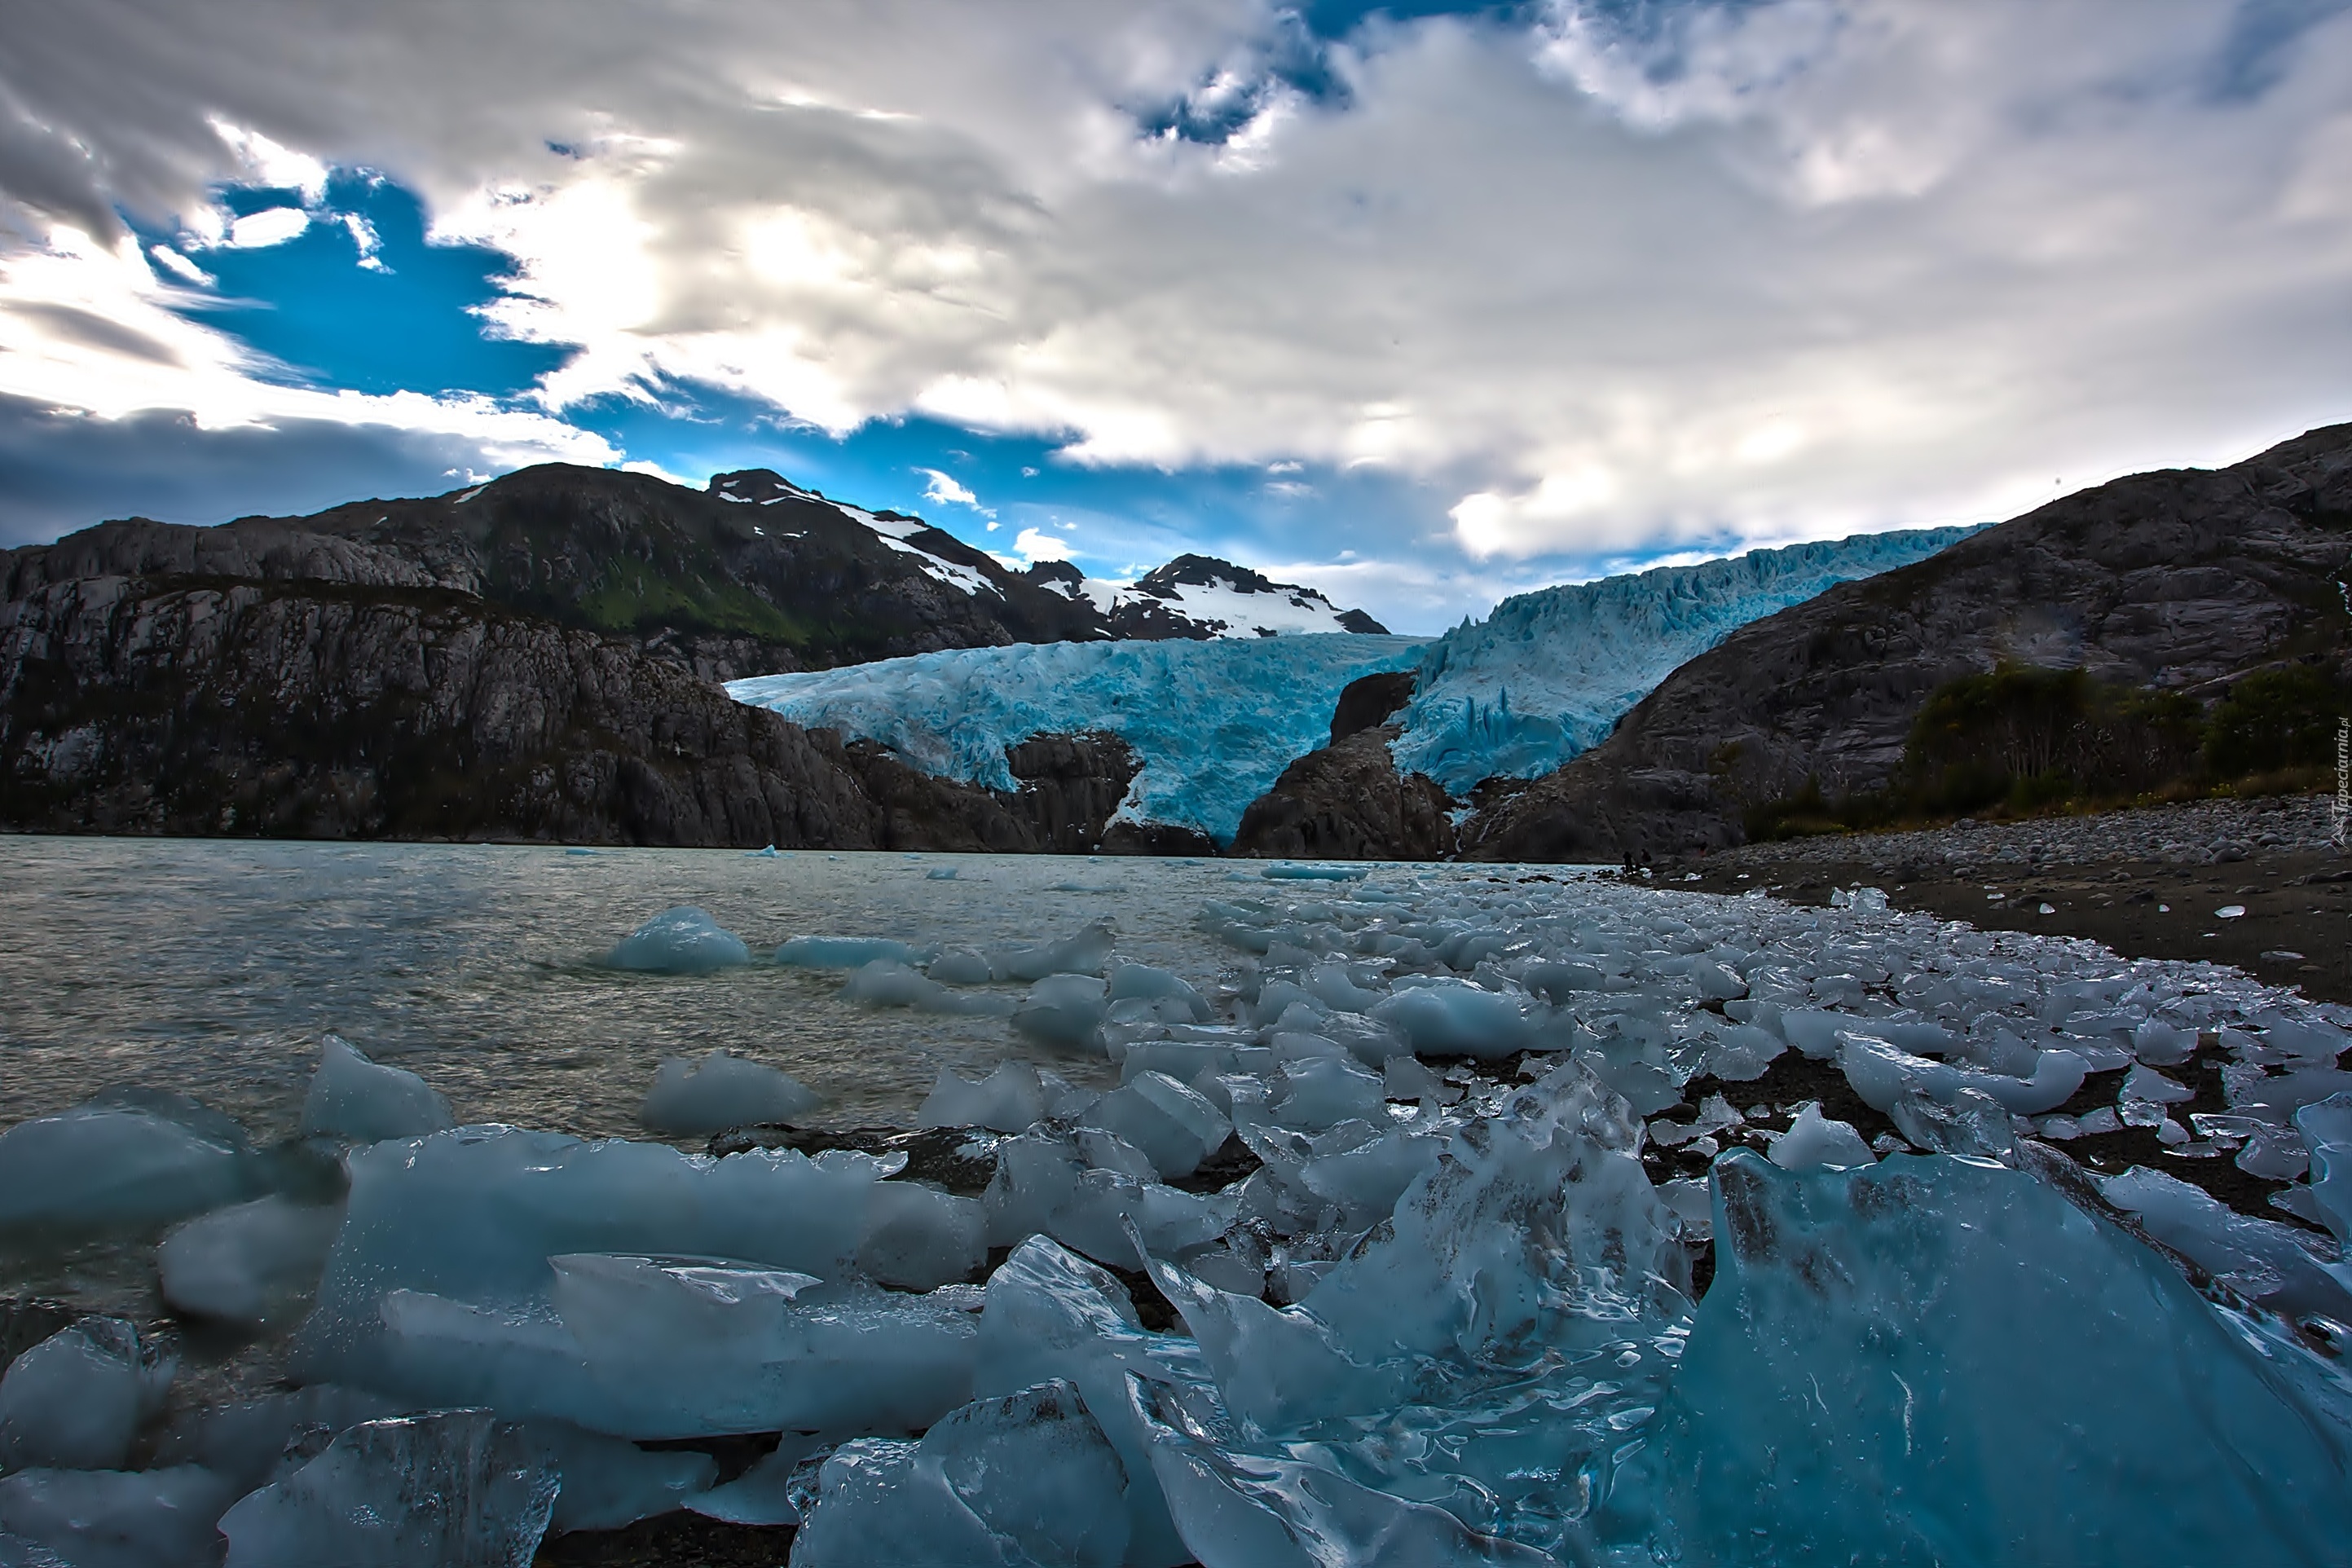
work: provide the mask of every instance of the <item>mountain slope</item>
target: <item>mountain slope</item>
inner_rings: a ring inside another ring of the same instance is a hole
[[[1465,854],[1486,859],[1609,859],[1737,842],[1748,807],[1791,795],[1812,780],[1828,795],[1885,785],[1896,773],[1915,717],[1938,686],[2003,664],[2083,670],[2095,681],[2211,698],[2240,674],[2279,661],[2310,658],[2336,670],[2347,645],[2343,579],[2352,557],[2352,424],[2315,430],[2229,468],[2142,474],[2068,497],[1962,541],[1925,562],[1843,586],[1744,627],[1674,672],[1625,717],[1606,742],[1474,816],[1464,827]]]

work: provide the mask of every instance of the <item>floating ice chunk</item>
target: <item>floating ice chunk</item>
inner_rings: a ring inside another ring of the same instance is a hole
[[[156,1443],[155,1460],[158,1468],[194,1464],[226,1479],[235,1498],[288,1474],[312,1457],[335,1434],[359,1423],[402,1414],[391,1401],[362,1391],[322,1384],[254,1400],[184,1412],[173,1417]],[[317,1447],[303,1452],[303,1445],[311,1440]]]
[[[1877,888],[1857,887],[1850,891],[1841,889],[1833,889],[1831,895],[1831,907],[1843,909],[1849,908],[1858,912],[1885,912],[1888,907],[1887,894]]]
[[[983,1198],[992,1244],[1012,1245],[1041,1233],[1091,1257],[1124,1267],[1141,1267],[1124,1228],[1131,1222],[1139,1226],[1154,1250],[1177,1255],[1213,1242],[1233,1222],[1235,1200],[1185,1193],[1115,1170],[1092,1167],[1072,1143],[1032,1133],[1000,1142],[997,1170]]]
[[[1263,1433],[1286,1433],[1326,1418],[1378,1413],[1405,1402],[1414,1384],[1414,1363],[1402,1356],[1369,1364],[1351,1357],[1324,1323],[1300,1307],[1277,1308],[1256,1297],[1218,1289],[1172,1263],[1155,1258],[1148,1259],[1154,1280],[1184,1320],[1205,1360],[1227,1409]]]
[[[534,1422],[525,1428],[528,1441],[550,1458],[562,1482],[549,1527],[555,1532],[618,1529],[643,1519],[672,1511],[712,1487],[718,1473],[717,1462],[708,1455],[688,1451],[651,1452],[624,1439],[592,1432],[561,1422]]]
[[[1078,1568],[1117,1568],[1125,1556],[1130,1526],[1122,1496],[1129,1478],[1074,1384],[1058,1380],[959,1408],[929,1429],[919,1444],[845,1444],[820,1469],[817,1501],[793,1548],[795,1568],[858,1568],[883,1562],[912,1568],[956,1568],[1052,1564]]]
[[[743,1265],[724,1258],[574,1254],[549,1258],[561,1321],[585,1353],[595,1384],[623,1397],[583,1426],[649,1437],[771,1430],[901,1431],[919,1428],[970,1398],[978,1291],[949,1289],[919,1296],[855,1285],[826,1286],[797,1272]]]
[[[273,1195],[213,1212],[181,1225],[164,1237],[157,1253],[163,1298],[174,1310],[227,1322],[259,1325],[283,1320],[299,1311],[315,1291],[342,1216],[340,1207],[295,1205],[281,1196]]]
[[[1100,978],[1116,940],[1114,929],[1107,922],[1098,921],[1061,941],[1039,946],[992,945],[986,952],[995,979],[1036,982],[1055,975],[1084,975]]]
[[[956,868],[945,868],[929,870],[926,875],[928,880],[956,880],[960,873]]]
[[[926,952],[905,942],[882,938],[803,935],[790,938],[774,950],[773,962],[782,965],[815,968],[858,969],[878,961],[909,966],[923,962]]]
[[[2136,1215],[2150,1236],[2184,1255],[2249,1298],[2294,1314],[2318,1312],[2341,1321],[2352,1321],[2352,1282],[2315,1255],[2304,1242],[2307,1233],[2280,1223],[2237,1215],[2200,1188],[2154,1171],[2136,1166],[2100,1184],[2107,1202]]]
[[[300,1126],[301,1134],[338,1136],[363,1142],[423,1135],[450,1128],[455,1123],[446,1100],[412,1071],[376,1063],[333,1034],[322,1038],[320,1062],[306,1097]]]
[[[2119,1101],[2140,1101],[2162,1104],[2184,1103],[2195,1098],[2194,1091],[2146,1066],[2135,1065],[2128,1073],[2119,1091]]]
[[[2075,1094],[2088,1070],[2083,1057],[2068,1049],[2040,1052],[2032,1078],[2022,1079],[1942,1063],[1912,1055],[1885,1041],[1853,1029],[1843,1033],[1838,1060],[1850,1084],[1865,1102],[1883,1112],[1889,1112],[1906,1090],[1951,1102],[1964,1090],[1989,1096],[2011,1114],[2032,1115],[2053,1110]]]
[[[235,1124],[176,1096],[115,1091],[68,1111],[22,1121],[0,1135],[0,1233],[80,1240],[94,1231],[161,1225],[251,1195],[254,1180],[247,1146]]]
[[[27,1469],[0,1479],[0,1563],[31,1568],[212,1568],[219,1560],[215,1521],[237,1494],[227,1479],[197,1467],[178,1467],[141,1472]],[[20,1555],[10,1557],[9,1543],[16,1542]]]
[[[1435,1071],[1411,1056],[1389,1057],[1383,1064],[1383,1087],[1386,1097],[1392,1100],[1412,1100],[1429,1099],[1441,1105],[1451,1104],[1464,1097],[1461,1087],[1445,1082]]]
[[[1127,1563],[1133,1568],[1171,1568],[1192,1558],[1175,1532],[1149,1458],[1144,1429],[1126,1394],[1125,1374],[1206,1384],[1207,1374],[1195,1342],[1142,1331],[1125,1288],[1101,1268],[1041,1236],[1021,1244],[990,1278],[982,1317],[976,1392],[983,1397],[1013,1393],[1050,1379],[1066,1379],[1075,1386],[1117,1454],[1127,1479],[1125,1499],[1129,1526]]]
[[[1499,1060],[1530,1046],[1536,1037],[1536,1025],[1524,1000],[1491,992],[1465,982],[1441,980],[1394,993],[1371,1009],[1370,1016],[1402,1034],[1416,1054],[1463,1055],[1484,1060]]]
[[[362,1423],[340,1435],[324,1451],[289,1479],[251,1493],[220,1517],[220,1530],[228,1539],[227,1568],[528,1568],[551,1520],[560,1483],[554,1465],[516,1426],[500,1425],[485,1410],[463,1410]]]
[[[1181,1004],[1193,1022],[1208,1020],[1211,1010],[1197,990],[1181,977],[1168,971],[1134,962],[1116,965],[1110,971],[1108,996],[1113,1003],[1129,1000],[1168,1000]]]
[[[1688,1123],[1672,1121],[1663,1118],[1650,1124],[1648,1131],[1649,1142],[1660,1147],[1677,1147],[1742,1124],[1744,1119],[1720,1093],[1707,1096],[1702,1102],[1695,1118]]]
[[[718,924],[706,911],[692,906],[677,906],[644,923],[611,951],[606,963],[615,969],[674,974],[703,973],[751,963],[750,948],[740,938]]]
[[[2133,1052],[2140,1062],[2158,1067],[2175,1065],[2187,1061],[2193,1053],[2197,1039],[2196,1029],[2179,1027],[2152,1016],[2137,1025],[2132,1032]]]
[[[962,1016],[1007,1016],[1015,1009],[1012,999],[998,995],[961,995],[920,972],[893,959],[877,959],[857,969],[844,984],[840,993],[845,998],[869,1006],[907,1006],[927,1012]]]
[[[1778,1567],[1822,1563],[2310,1563],[2339,1561],[2350,1505],[2339,1418],[2323,1413],[2192,1291],[2167,1262],[2023,1173],[1943,1157],[1896,1157],[1866,1170],[1799,1176],[1738,1152],[1715,1165],[1717,1274],[1697,1314],[1671,1392],[1652,1426],[1652,1473],[1665,1493],[1686,1560]],[[2195,1478],[2184,1485],[2151,1486],[2155,1477]]]
[[[1846,1169],[1876,1163],[1876,1156],[1854,1128],[1848,1122],[1824,1118],[1818,1101],[1810,1101],[1801,1108],[1788,1130],[1772,1137],[1769,1152],[1771,1163],[1792,1173]]]
[[[983,984],[993,978],[992,968],[984,955],[967,948],[950,948],[943,951],[928,964],[927,973],[930,979],[951,985],[969,985]]]
[[[152,1343],[143,1343],[134,1326],[121,1319],[92,1317],[65,1328],[17,1356],[0,1378],[0,1468],[101,1470],[122,1468],[140,1424],[160,1409],[177,1363]]]
[[[847,1268],[865,1231],[871,1188],[891,1166],[867,1156],[835,1152],[813,1160],[790,1150],[754,1151],[715,1161],[657,1144],[584,1140],[509,1128],[471,1128],[412,1142],[381,1143],[352,1153],[346,1221],[331,1256],[316,1309],[298,1338],[298,1360],[306,1381],[342,1381],[397,1393],[418,1369],[390,1357],[380,1310],[389,1292],[403,1289],[465,1301],[544,1307],[550,1284],[547,1258],[573,1251],[650,1252],[680,1249],[835,1277]]]
[[[1322,863],[1307,864],[1279,864],[1264,868],[1260,873],[1261,879],[1271,880],[1338,881],[1360,881],[1369,876],[1370,868],[1367,866]]]
[[[806,1114],[819,1103],[818,1097],[782,1070],[718,1049],[697,1060],[676,1057],[664,1059],[640,1110],[640,1121],[648,1129],[669,1135],[703,1135],[739,1126],[788,1123]]]
[[[1674,1283],[1687,1277],[1673,1226],[1633,1152],[1640,1128],[1626,1107],[1580,1068],[1570,1066],[1517,1091],[1475,1133],[1451,1137],[1443,1160],[1398,1199],[1387,1238],[1370,1243],[1340,1262],[1302,1302],[1358,1361],[1376,1362],[1398,1353],[1452,1353],[1473,1360],[1537,1342],[1573,1344],[1612,1317],[1666,1317],[1685,1310]]]
[[[1780,1037],[1755,1025],[1730,1023],[1714,1026],[1716,1043],[1706,1051],[1702,1070],[1727,1082],[1748,1082],[1761,1078],[1773,1061],[1788,1049]]]
[[[1034,1040],[1066,1049],[1079,1050],[1093,1045],[1107,1011],[1103,981],[1075,973],[1053,973],[1036,982],[1025,1000],[1012,1014],[1013,1027]]]
[[[945,1068],[918,1113],[919,1127],[978,1127],[1006,1133],[1024,1131],[1046,1114],[1045,1088],[1034,1067],[1025,1062],[1005,1061],[977,1084]]]
[[[1689,977],[1703,997],[1724,1000],[1745,997],[1748,991],[1748,983],[1736,972],[1714,959],[1702,957],[1694,961],[1688,973]]]
[[[770,1526],[799,1524],[803,1516],[794,1496],[793,1479],[803,1460],[824,1445],[820,1438],[788,1432],[776,1447],[731,1481],[688,1500],[685,1506],[691,1511],[730,1522]]]
[[[1148,1071],[1138,1074],[1123,1087],[1101,1097],[1086,1113],[1081,1125],[1111,1132],[1144,1152],[1163,1180],[1187,1176],[1223,1145],[1232,1130],[1230,1121],[1202,1094],[1165,1073]]]
[[[1834,1059],[1839,1054],[1839,1033],[1855,1027],[1859,1020],[1850,1014],[1813,1009],[1783,1009],[1779,1016],[1780,1030],[1790,1045],[1810,1058],[1822,1060]]]
[[[2339,1094],[2299,1109],[2294,1122],[2304,1136],[2310,1156],[2310,1194],[2340,1245],[2352,1247],[2352,1094]]]
[[[1327,1055],[1286,1062],[1282,1069],[1281,1092],[1272,1107],[1274,1120],[1286,1126],[1317,1132],[1350,1119],[1370,1120],[1385,1116],[1386,1091],[1382,1077],[1365,1070],[1346,1055]]]
[[[1135,1376],[1128,1381],[1131,1402],[1150,1437],[1149,1458],[1182,1539],[1204,1568],[1321,1568],[1343,1563],[1352,1568],[1468,1568],[1474,1564],[1506,1564],[1517,1568],[1557,1568],[1556,1559],[1542,1551],[1474,1532],[1444,1509],[1375,1490],[1328,1469],[1294,1458],[1276,1458],[1236,1451],[1199,1413],[1198,1396]]]
[[[987,1247],[985,1214],[980,1202],[908,1182],[887,1181],[875,1186],[870,1202],[868,1227],[857,1251],[857,1264],[868,1276],[887,1285],[924,1292],[975,1275],[984,1263]]]

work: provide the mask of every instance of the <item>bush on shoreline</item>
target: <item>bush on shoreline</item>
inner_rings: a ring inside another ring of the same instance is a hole
[[[2048,670],[2010,664],[1948,682],[1931,693],[1913,724],[1902,763],[1887,784],[1829,797],[1815,777],[1790,794],[1749,806],[1744,822],[1750,842],[1817,835],[1929,826],[1969,815],[1997,820],[2092,812],[2210,797],[2299,793],[2330,786],[2339,716],[2352,713],[2352,691],[2326,668],[2300,662],[2248,672],[2206,702],[2189,693],[2095,682],[2084,669]]]

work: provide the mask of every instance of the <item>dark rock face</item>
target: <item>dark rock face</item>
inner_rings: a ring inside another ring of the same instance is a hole
[[[2315,430],[2231,468],[2138,475],[2066,498],[1966,540],[1921,563],[1843,586],[1746,627],[1679,669],[1627,715],[1604,744],[1479,812],[1465,826],[1464,854],[1486,860],[1613,860],[1738,842],[1748,805],[1785,796],[1812,778],[1831,795],[1885,784],[1898,767],[1913,720],[1937,686],[2007,661],[2053,668],[2084,668],[2094,679],[2194,693],[2269,662],[2305,656],[2341,657],[2347,621],[2340,582],[2352,560],[2352,425]]]
[[[1267,794],[1253,803],[1244,816],[1231,850],[1234,855],[1341,859],[1434,859],[1449,857],[1455,848],[1455,834],[1448,815],[1452,803],[1442,787],[1423,774],[1400,777],[1388,745],[1401,733],[1394,726],[1374,725],[1293,762]]]
[[[1137,764],[1122,744],[1090,737],[1038,737],[1010,759],[1023,789],[1008,795],[926,777],[881,753],[736,703],[713,685],[626,642],[527,615],[444,586],[419,586],[378,557],[265,533],[131,530],[93,544],[90,563],[163,568],[155,574],[66,575],[55,552],[18,552],[0,610],[0,825],[36,831],[345,837],[539,839],[597,843],[1023,850],[1096,848]]]
[[[1381,724],[1411,701],[1418,677],[1412,670],[1379,673],[1360,678],[1344,688],[1333,711],[1329,743],[1335,745],[1360,731]]]

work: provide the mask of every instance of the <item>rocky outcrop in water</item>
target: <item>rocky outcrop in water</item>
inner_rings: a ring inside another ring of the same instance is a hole
[[[2315,658],[2336,669],[2352,625],[2342,584],[2352,556],[2352,425],[2315,430],[2231,468],[2146,473],[2068,497],[1961,542],[1923,563],[1837,588],[1744,628],[1677,670],[1628,714],[1603,744],[1476,814],[1464,827],[1464,854],[1493,860],[1617,860],[1739,842],[1745,811],[1815,782],[1827,796],[1885,786],[1901,763],[1913,722],[1929,694],[1947,682],[2008,664],[2084,671],[2096,681],[2201,696],[2265,665]]]
[[[1374,725],[1291,763],[1269,792],[1253,804],[1244,815],[1232,847],[1234,854],[1264,857],[1340,859],[1433,859],[1451,858],[1456,843],[1449,814],[1453,803],[1440,785],[1420,773],[1400,777],[1389,748],[1401,731],[1392,725]]]

